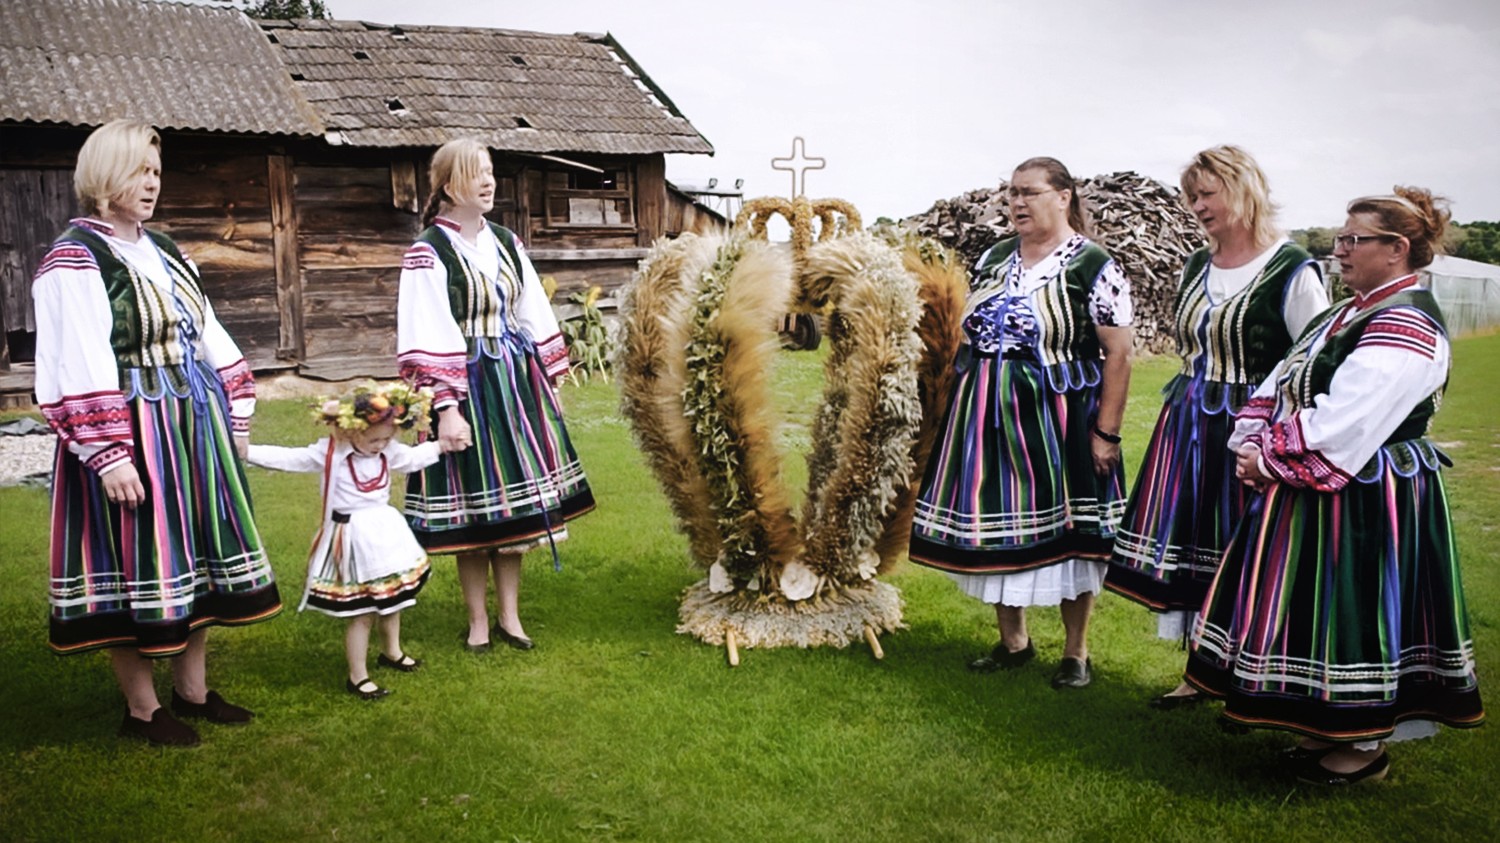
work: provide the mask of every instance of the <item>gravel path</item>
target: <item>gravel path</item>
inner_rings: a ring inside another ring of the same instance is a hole
[[[44,483],[50,475],[55,457],[56,437],[52,433],[21,435],[0,435],[0,486],[17,485],[28,477]]]

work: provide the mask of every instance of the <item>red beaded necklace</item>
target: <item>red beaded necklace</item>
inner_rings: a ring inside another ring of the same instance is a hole
[[[389,484],[389,473],[387,460],[384,454],[380,454],[380,470],[376,476],[369,480],[362,480],[356,472],[353,458],[355,454],[351,452],[347,459],[348,469],[356,488],[361,492],[368,493],[377,491]]]

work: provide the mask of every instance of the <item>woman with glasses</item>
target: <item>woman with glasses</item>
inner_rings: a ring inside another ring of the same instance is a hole
[[[927,466],[916,510],[909,556],[915,561],[950,573],[964,592],[995,607],[1001,640],[991,653],[970,663],[970,669],[984,672],[1020,666],[1036,656],[1027,628],[1025,607],[1059,605],[1066,634],[1062,658],[1051,683],[1057,688],[1085,686],[1092,680],[1086,630],[1124,501],[1119,432],[1127,393],[1132,342],[1130,284],[1107,252],[1090,240],[1082,200],[1067,169],[1053,158],[1032,158],[1015,169],[1007,192],[1016,236],[1000,241],[980,258],[974,272],[964,320],[965,341],[957,362],[958,375],[939,446]]]
[[[1165,400],[1115,542],[1106,587],[1158,612],[1158,636],[1184,642],[1229,540],[1251,497],[1234,475],[1235,455],[1226,447],[1235,415],[1309,322],[1329,305],[1317,265],[1310,255],[1277,231],[1265,175],[1247,152],[1234,146],[1218,146],[1198,153],[1182,173],[1183,198],[1209,236],[1210,245],[1192,254],[1185,264],[1175,302],[1173,327],[1183,367],[1164,389]],[[1175,689],[1150,701],[1156,709],[1173,709],[1204,698],[1184,682]]]
[[[1397,187],[1395,194],[1353,200],[1334,252],[1352,297],[1317,317],[1240,413],[1229,444],[1237,453],[1237,477],[1261,493],[1232,539],[1193,636],[1186,678],[1196,687],[1226,701],[1223,717],[1235,724],[1292,731],[1304,739],[1282,755],[1302,780],[1332,785],[1384,778],[1390,762],[1380,741],[1431,734],[1437,723],[1470,728],[1484,719],[1452,528],[1440,467],[1448,460],[1424,436],[1448,376],[1450,350],[1442,315],[1416,271],[1430,263],[1450,218],[1444,202],[1422,189]]]

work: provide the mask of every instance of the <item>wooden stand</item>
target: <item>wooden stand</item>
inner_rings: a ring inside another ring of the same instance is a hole
[[[879,641],[877,633],[873,627],[867,625],[864,629],[864,636],[870,647],[873,655],[875,659],[880,660],[884,659],[884,653]]]
[[[726,629],[724,637],[729,667],[737,667],[740,662],[738,648],[735,633],[733,629]]]

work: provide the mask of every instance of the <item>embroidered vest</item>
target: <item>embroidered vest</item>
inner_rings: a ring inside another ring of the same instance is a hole
[[[118,256],[102,236],[86,227],[74,225],[64,231],[55,242],[73,242],[90,251],[99,269],[112,312],[111,345],[120,369],[145,369],[184,364],[189,347],[196,353],[201,329],[205,319],[206,305],[199,277],[167,235],[149,230],[144,230],[164,256],[167,270],[174,280],[174,289],[166,290],[151,281]]]
[[[1308,349],[1326,324],[1345,308],[1343,301],[1319,315],[1307,329],[1288,355],[1286,369],[1279,386],[1282,405],[1293,411],[1311,405],[1316,396],[1327,392],[1336,370],[1356,347],[1371,319],[1383,311],[1400,306],[1413,307],[1432,319],[1446,336],[1446,326],[1439,307],[1431,292],[1425,289],[1407,289],[1394,294],[1359,313],[1334,332],[1316,353],[1309,355]],[[1383,444],[1387,445],[1423,437],[1440,401],[1443,387],[1417,405]]]
[[[1033,291],[1034,310],[1040,332],[1037,352],[1043,365],[1050,369],[1064,364],[1102,359],[1094,324],[1088,312],[1088,301],[1094,285],[1111,259],[1109,253],[1091,241],[1087,241],[1069,261],[1060,278]],[[1020,244],[1019,236],[999,241],[982,257],[975,274],[975,289],[996,281],[1003,284],[1006,265]]]
[[[450,312],[466,338],[497,337],[518,331],[519,327],[509,305],[519,296],[521,288],[521,262],[514,234],[507,229],[492,222],[485,221],[502,246],[499,277],[488,283],[480,273],[459,255],[449,238],[438,225],[428,226],[417,239],[432,246],[445,268]]]
[[[1288,333],[1282,311],[1288,284],[1306,265],[1318,266],[1309,253],[1293,243],[1286,243],[1275,253],[1248,286],[1218,303],[1210,301],[1207,286],[1211,256],[1209,249],[1196,250],[1186,262],[1174,307],[1174,323],[1178,352],[1183,359],[1182,376],[1201,376],[1205,382],[1222,385],[1235,395],[1227,396],[1232,407],[1242,406],[1256,387],[1266,378],[1291,347],[1295,338]],[[1205,404],[1219,405],[1214,396],[1205,396]]]

